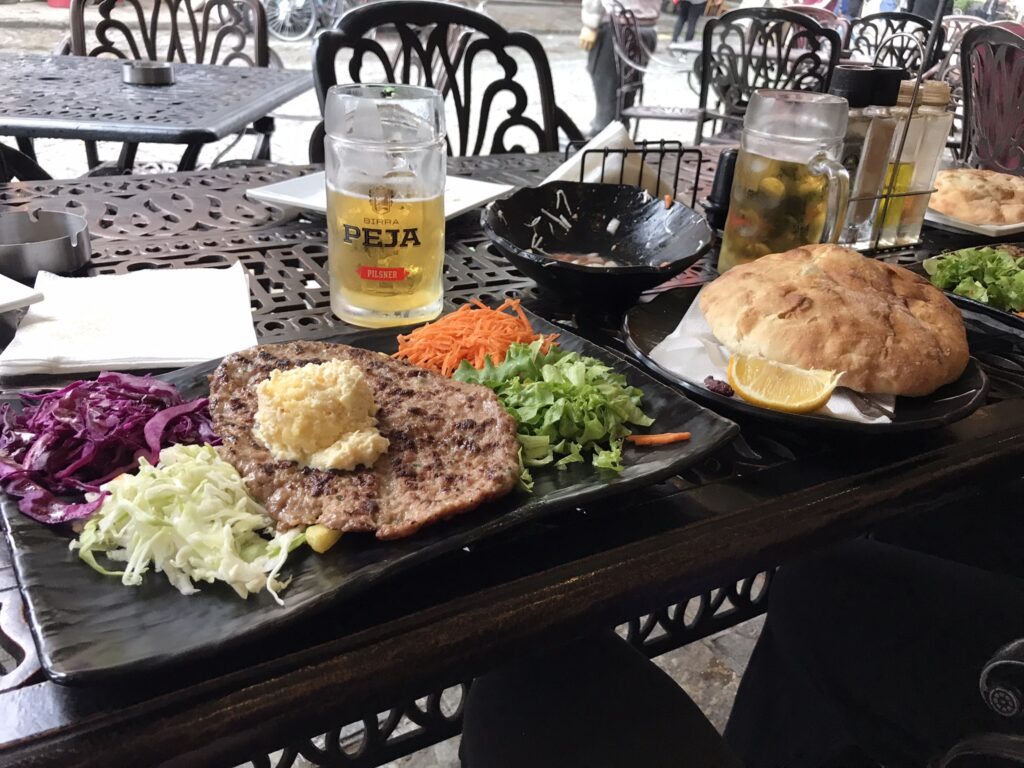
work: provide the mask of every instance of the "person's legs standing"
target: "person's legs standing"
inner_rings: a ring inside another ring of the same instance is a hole
[[[687,0],[678,0],[675,6],[676,16],[671,42],[676,43],[681,35],[684,25],[688,18],[688,10],[691,5]]]
[[[595,115],[590,128],[590,135],[596,135],[615,119],[618,78],[616,68],[614,48],[609,24],[605,22],[598,27],[596,40],[588,55],[587,67],[592,80],[596,102]]]
[[[696,26],[706,7],[706,3],[695,4],[691,2],[687,10],[687,28],[685,41],[689,42],[693,40],[695,36]]]

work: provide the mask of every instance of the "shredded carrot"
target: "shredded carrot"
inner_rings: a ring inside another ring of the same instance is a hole
[[[638,446],[656,446],[665,445],[681,441],[689,440],[691,437],[691,432],[678,432],[674,433],[644,434],[636,434],[627,436],[626,440]]]
[[[455,311],[398,338],[399,348],[394,357],[405,359],[416,365],[450,376],[464,359],[477,369],[483,368],[487,358],[497,365],[503,361],[510,345],[514,343],[531,343],[539,339],[543,340],[542,351],[548,352],[558,334],[544,335],[535,333],[521,307],[518,299],[509,299],[494,311],[475,298],[469,304],[465,304]]]

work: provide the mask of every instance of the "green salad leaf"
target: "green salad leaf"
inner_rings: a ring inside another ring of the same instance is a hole
[[[279,605],[283,603],[277,593],[289,583],[277,578],[290,552],[305,542],[303,528],[275,534],[269,514],[247,494],[242,478],[234,467],[220,459],[215,449],[208,445],[174,445],[160,451],[156,467],[140,457],[138,474],[122,474],[100,487],[107,495],[98,512],[88,521],[78,539],[70,544],[83,560],[102,575],[120,576],[123,585],[138,587],[152,564],[185,596],[198,591],[193,582],[225,581],[242,598],[265,587]],[[97,561],[97,554],[104,554],[109,561],[124,563],[124,570],[110,570]]]
[[[628,385],[624,377],[599,360],[554,347],[546,353],[541,352],[541,340],[528,345],[517,343],[510,346],[503,362],[496,366],[488,359],[480,370],[463,361],[452,377],[457,380],[485,385],[495,391],[504,406],[517,422],[524,468],[549,465],[564,468],[570,464],[584,462],[589,455],[592,466],[617,472],[622,470],[622,445],[624,438],[632,433],[629,425],[648,426],[654,421],[641,410],[642,390]]]
[[[998,247],[985,246],[965,249],[929,259],[924,262],[924,267],[933,284],[940,288],[992,306],[1002,310],[1014,312],[1024,311],[1024,257],[1019,257],[1012,252]]]

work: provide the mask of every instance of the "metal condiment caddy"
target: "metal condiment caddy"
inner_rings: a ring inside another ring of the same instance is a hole
[[[942,8],[941,3],[927,41],[923,48],[917,39],[906,33],[897,33],[885,39],[879,47],[875,60],[876,64],[888,44],[901,38],[918,48],[921,65],[913,81],[908,118],[902,121],[895,143],[895,151],[890,156],[895,157],[898,165],[903,154],[912,124],[910,117],[918,104],[927,64],[932,58],[942,20]],[[877,217],[879,221],[886,222],[891,207],[898,200],[930,196],[936,189],[931,185],[927,189],[898,192],[899,176],[897,172],[888,173],[888,178],[884,192],[874,195],[851,196],[850,202],[878,202]],[[862,251],[869,255],[891,254],[914,249],[920,244],[920,238],[910,243],[882,245],[883,226],[875,226],[871,245]]]

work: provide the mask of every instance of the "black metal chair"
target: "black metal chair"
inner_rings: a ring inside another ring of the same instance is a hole
[[[266,67],[274,65],[276,59],[269,47],[265,10],[260,0],[206,0],[201,7],[192,0],[153,0],[152,8],[140,0],[103,0],[96,6],[101,18],[91,30],[86,27],[85,10],[93,0],[71,0],[69,54],[83,56],[108,56],[126,59],[175,61],[202,64],[236,65]],[[251,129],[258,137],[252,160],[265,161],[270,160],[270,139],[274,129],[273,118],[268,116],[255,121]],[[132,168],[138,147],[137,143],[124,143],[114,172],[126,172]],[[186,148],[178,165],[178,170],[193,170],[203,144],[190,144]],[[90,141],[85,144],[90,170],[101,166],[96,143]],[[161,34],[161,21],[169,22],[169,33]]]
[[[838,32],[824,27],[808,15],[789,10],[764,7],[735,10],[710,20],[704,28],[702,53],[697,72],[700,84],[696,137],[696,143],[702,143],[705,121],[721,121],[728,130],[740,127],[752,92],[764,88],[821,92],[827,91],[840,54],[841,42]],[[707,106],[712,96],[717,103],[713,109]]]
[[[833,29],[839,33],[842,40],[845,40],[849,33],[850,23],[850,19],[844,16],[841,16],[827,8],[807,5],[796,4],[792,5],[782,6],[783,8],[807,15],[814,19],[827,28]]]
[[[974,16],[959,15],[946,17],[942,22],[946,43],[946,49],[939,63],[926,72],[925,77],[947,83],[951,90],[951,101],[954,107],[954,122],[947,145],[955,154],[959,154],[962,140],[963,122],[963,86],[960,62],[960,48],[964,34],[972,27],[985,25],[985,20]]]
[[[932,21],[911,13],[897,12],[884,12],[855,19],[851,24],[846,47],[853,53],[883,66],[900,67],[915,75],[922,68],[926,70],[937,64],[942,54],[944,41],[944,30],[940,27],[932,56],[927,62],[922,62],[922,54],[925,48],[933,25]]]
[[[615,118],[628,126],[633,120],[634,138],[641,119],[697,121],[699,109],[664,105],[651,105],[643,103],[644,86],[643,81],[644,74],[649,71],[651,62],[660,65],[662,71],[673,71],[683,75],[691,69],[659,59],[644,44],[640,34],[640,27],[634,12],[616,1],[612,6],[609,14],[613,38],[618,83]]]
[[[508,31],[488,17],[468,8],[430,0],[395,0],[356,7],[344,15],[334,29],[320,34],[314,44],[314,80],[322,112],[328,88],[338,83],[339,63],[347,71],[348,81],[422,84],[439,88],[456,119],[448,121],[448,152],[457,155],[559,150],[559,131],[573,141],[582,138],[580,131],[556,104],[548,59],[538,39],[527,33]],[[322,122],[311,137],[310,154],[312,162],[323,162]],[[485,58],[499,66],[500,74],[495,78],[480,71]],[[523,67],[512,54],[518,51],[530,59],[533,67]],[[533,115],[527,113],[533,92],[537,94]],[[531,140],[528,149],[519,137],[523,134]],[[398,50],[390,51],[384,45],[393,41]],[[453,54],[452,40],[459,41],[458,51]],[[348,54],[347,62],[338,62],[342,54]]]
[[[52,178],[31,156],[0,142],[0,182],[5,184],[14,181],[35,181],[48,180]]]
[[[979,687],[981,695],[990,709],[1007,723],[1007,727],[1019,732],[1024,712],[1024,640],[1017,640],[1001,648],[987,663],[980,673]],[[935,763],[933,768],[974,768],[994,766],[1024,765],[1024,736],[1007,733],[990,732],[976,734],[962,740]]]
[[[962,158],[968,165],[1024,176],[1024,36],[1010,29],[996,25],[985,25],[967,30],[962,38],[960,60],[962,73],[964,116],[963,125]]]

